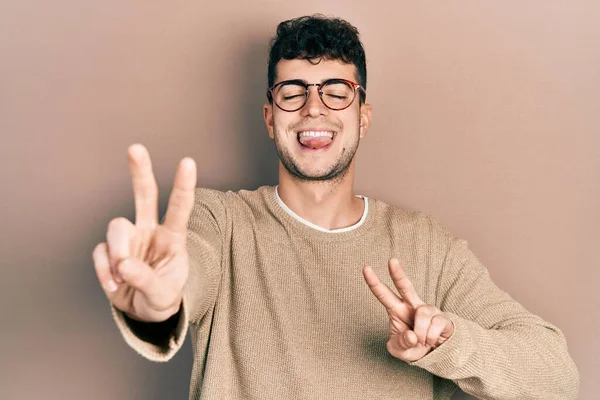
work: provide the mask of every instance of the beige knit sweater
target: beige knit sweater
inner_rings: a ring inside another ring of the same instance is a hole
[[[189,228],[190,273],[181,312],[163,324],[135,323],[113,308],[116,321],[127,343],[143,356],[153,361],[167,361],[179,350],[189,327],[195,352],[189,399],[449,399],[457,385],[467,392],[484,399],[575,399],[580,379],[559,329],[527,311],[491,281],[487,271],[467,247],[467,243],[450,235],[431,218],[421,213],[404,211],[371,198],[364,222],[354,229],[342,232],[322,232],[304,224],[287,212],[278,201],[273,187],[262,187],[256,191],[222,192],[198,188]],[[387,271],[387,261],[393,257],[399,258],[422,300],[440,308],[455,323],[455,332],[451,338],[417,362],[409,364],[393,357],[386,350],[388,317],[384,308],[371,293],[360,272],[364,265],[370,265],[386,284],[393,287]]]

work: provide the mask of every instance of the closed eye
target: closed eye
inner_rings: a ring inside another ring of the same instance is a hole
[[[327,96],[333,98],[343,100],[347,98],[347,96],[341,95],[327,94]]]
[[[305,97],[304,96],[303,94],[297,94],[299,95],[284,96],[283,99],[285,100],[289,100],[301,97]]]

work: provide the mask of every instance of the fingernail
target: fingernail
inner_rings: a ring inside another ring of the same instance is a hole
[[[118,289],[118,285],[112,280],[109,280],[106,285],[108,291],[113,292],[114,292]]]
[[[132,154],[136,159],[139,158],[144,151],[144,147],[141,144],[137,143],[130,146],[129,149]]]
[[[117,274],[115,274],[115,281],[118,283],[123,283],[123,281],[121,277]]]
[[[195,163],[194,160],[189,157],[186,157],[182,159],[182,164],[184,171],[188,172],[189,171],[192,169]]]

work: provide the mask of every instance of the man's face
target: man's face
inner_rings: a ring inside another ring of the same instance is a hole
[[[360,106],[359,92],[350,106],[343,110],[335,111],[326,107],[319,97],[317,87],[311,85],[309,97],[305,105],[297,111],[287,112],[280,109],[274,104],[264,106],[264,116],[270,137],[274,140],[279,157],[286,170],[294,177],[301,180],[322,181],[340,179],[345,175],[352,162],[360,141],[366,134],[371,116],[371,107],[367,104]],[[310,83],[320,83],[328,79],[339,78],[357,82],[356,66],[338,61],[322,59],[317,65],[304,60],[296,59],[294,60],[281,60],[277,65],[277,82],[288,80],[297,79]]]

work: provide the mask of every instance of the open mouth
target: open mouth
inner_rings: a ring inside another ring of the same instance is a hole
[[[331,131],[313,131],[310,130],[306,131],[302,131],[298,132],[298,142],[305,148],[313,150],[318,150],[323,149],[327,147],[332,143],[335,136],[335,133]]]

